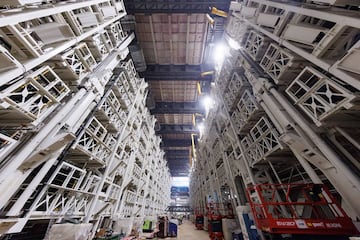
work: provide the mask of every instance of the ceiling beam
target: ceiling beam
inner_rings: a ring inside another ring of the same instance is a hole
[[[155,108],[150,110],[151,114],[193,114],[197,113],[201,114],[205,114],[205,108],[200,104],[196,102],[156,102],[155,104]]]
[[[155,64],[153,65],[147,65],[147,70],[140,73],[141,77],[144,77],[146,81],[170,81],[168,80],[177,81],[190,81],[211,82],[213,76],[209,75],[202,77],[201,74],[204,71],[208,71],[209,67],[208,65],[163,65]]]
[[[124,2],[128,13],[209,13],[209,7],[215,7],[228,12],[229,8],[230,0],[207,0],[187,1],[179,0],[175,1],[151,0],[125,0]]]
[[[168,134],[185,133],[199,133],[199,130],[194,126],[190,124],[191,125],[184,124],[186,125],[179,125],[165,124],[161,124],[160,127],[160,129],[155,132],[158,134],[165,134],[170,133]],[[191,144],[191,139],[190,141],[190,146]],[[163,141],[165,142],[164,139]]]
[[[176,156],[189,156],[190,151],[188,150],[165,150],[166,157],[167,156],[171,155]]]
[[[170,164],[174,162],[177,162],[175,163],[180,162],[178,163],[184,164],[189,163],[189,158],[167,158],[167,162]]]
[[[167,159],[167,162],[170,164],[175,163],[186,164],[190,164],[189,162],[189,158],[169,158],[171,159]]]
[[[188,162],[189,158],[189,153],[188,155],[184,154],[180,155],[172,154],[171,153],[166,156],[168,158],[166,159],[170,161],[173,160],[187,160]],[[169,150],[172,151],[182,151],[180,150]],[[163,150],[166,151],[170,151],[168,150]]]
[[[155,62],[158,62],[158,59],[156,46],[155,37],[153,25],[152,17],[150,14],[149,19],[150,30],[151,32],[152,40],[154,52]]]
[[[189,41],[190,25],[190,13],[187,17],[187,28],[186,43],[185,48],[186,46],[185,52],[186,50],[185,55],[185,59],[186,57],[185,62],[188,63],[189,61],[189,56],[188,54],[189,50],[188,52],[189,46]],[[193,55],[195,51],[192,51],[192,53]]]
[[[170,171],[171,176],[188,176],[189,175],[189,171]]]
[[[172,37],[173,39],[172,32],[172,23],[171,19],[172,17],[169,13],[168,18],[168,33],[170,37],[169,37],[170,53],[170,60],[171,58],[170,62],[172,63],[174,62],[174,58],[173,54],[174,56],[173,49],[174,49],[173,46],[173,42]]]
[[[163,138],[162,141],[162,146],[163,148],[170,147],[188,147],[192,145],[192,143],[191,139],[167,139]]]
[[[170,169],[174,169],[172,168],[177,169],[179,168],[184,169],[190,169],[190,165],[186,164],[170,164],[169,167]]]
[[[188,174],[189,170],[188,168],[177,168],[175,169],[170,169],[170,172],[178,172],[176,173],[183,172],[187,172]]]

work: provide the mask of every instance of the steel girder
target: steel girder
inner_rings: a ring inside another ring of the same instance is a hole
[[[157,65],[147,65],[147,70],[140,75],[145,78],[146,81],[154,81],[152,80],[160,81],[177,80],[182,81],[186,80],[201,81],[209,82],[212,80],[212,76],[210,75],[202,77],[201,74],[203,72],[202,68],[205,67],[206,69],[210,68],[208,66],[194,65],[161,65],[155,64]]]
[[[189,171],[170,171],[171,176],[175,177],[179,176],[177,177],[183,176],[181,177],[186,176],[187,176],[189,175]]]
[[[178,156],[189,156],[189,150],[166,150],[165,153],[166,156],[171,156],[169,155]]]
[[[164,139],[163,137],[162,142],[162,146],[163,148],[172,147],[188,147],[192,145],[192,143],[191,139],[175,139],[177,140],[171,139]]]
[[[219,1],[213,0],[209,1],[207,0],[185,1],[169,0],[165,1],[159,0],[126,0],[125,3],[126,8],[129,13],[209,13],[209,7],[215,7],[228,12],[230,0],[223,0]]]
[[[186,125],[188,124],[182,125],[177,125],[165,124],[161,124],[160,130],[159,130],[155,132],[159,134],[176,133],[198,133],[199,131],[195,126],[191,125]],[[186,142],[191,144],[191,140],[189,140]],[[188,144],[187,146],[189,146]]]
[[[167,162],[168,160],[168,165],[173,165],[171,166],[176,165],[189,166],[189,159],[181,158],[183,159],[168,159]]]
[[[195,102],[156,102],[155,107],[155,108],[151,110],[151,114],[193,114],[197,113],[201,114],[205,114],[205,109],[199,104]]]

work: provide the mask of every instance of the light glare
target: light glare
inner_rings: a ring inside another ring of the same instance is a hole
[[[204,131],[204,127],[205,129],[204,123],[200,122],[202,123],[197,124],[197,127],[200,133],[200,135],[201,137]]]
[[[213,58],[217,66],[218,65],[222,65],[223,62],[226,56],[228,55],[229,51],[229,47],[223,44],[217,44],[214,49]]]
[[[189,184],[189,180],[190,181],[189,177],[172,177],[172,186],[178,186],[182,187],[187,186],[188,188]]]
[[[214,103],[213,99],[209,96],[204,96],[202,100],[202,103],[206,111],[207,114],[212,107],[213,107]]]
[[[229,46],[235,50],[239,50],[241,48],[238,42],[237,42],[230,37],[229,36],[228,41]]]

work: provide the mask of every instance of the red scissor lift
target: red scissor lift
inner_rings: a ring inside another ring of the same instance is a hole
[[[209,203],[208,204],[207,208],[208,224],[208,229],[209,235],[211,240],[220,240],[224,239],[224,237],[222,229],[222,219],[225,218],[234,218],[234,215],[231,204]]]
[[[327,235],[352,235],[358,233],[351,219],[347,215],[327,188],[321,184],[260,184],[247,188],[247,194],[257,227],[263,231],[273,234],[304,234]]]
[[[195,216],[195,227],[199,230],[203,230],[204,228],[204,215],[203,208],[195,208],[194,212]]]

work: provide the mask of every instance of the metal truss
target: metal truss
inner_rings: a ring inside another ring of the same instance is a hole
[[[286,90],[287,93],[293,100],[317,125],[321,125],[326,118],[332,115],[336,115],[337,113],[352,109],[355,105],[351,102],[357,101],[359,94],[346,84],[339,80],[335,81],[331,80],[326,76],[311,67],[306,67],[290,85]]]
[[[95,59],[99,62],[103,60],[111,51],[113,49],[113,45],[109,35],[107,31],[103,31],[85,40],[91,52]]]
[[[46,186],[35,201],[31,208],[31,213],[34,217],[38,215],[52,217],[56,216],[61,217],[69,216],[76,217],[80,217],[84,216],[88,213],[91,201],[94,199],[97,187],[101,178],[95,175],[87,174],[87,172],[70,164],[63,162],[58,168],[51,178],[49,180]]]
[[[299,73],[301,68],[305,63],[304,59],[302,59],[298,56],[285,49],[280,47],[273,43],[269,45],[269,46],[260,62],[260,66],[274,79],[275,83],[279,85],[288,84],[290,80],[295,78],[295,76]]]
[[[50,67],[44,66],[23,78],[13,82],[13,83],[2,90],[1,97],[2,99],[0,107],[5,115],[5,120],[12,125],[18,125],[25,122],[35,125],[39,124],[43,120],[53,111],[70,92],[70,90],[66,84],[62,80]]]
[[[0,49],[0,56],[4,63],[0,65],[1,84],[0,107],[6,114],[1,116],[0,151],[1,162],[0,173],[1,190],[0,205],[2,217],[0,223],[11,223],[1,229],[0,234],[8,234],[26,231],[28,222],[40,219],[49,220],[48,230],[52,228],[52,224],[67,219],[76,219],[84,223],[92,222],[93,234],[103,223],[103,219],[108,218],[112,219],[119,230],[127,224],[129,233],[133,223],[142,222],[145,213],[155,215],[164,211],[170,198],[170,173],[160,147],[161,139],[155,135],[154,127],[155,121],[145,106],[147,84],[138,75],[131,60],[124,61],[128,52],[127,47],[134,36],[124,32],[118,20],[126,14],[122,1],[107,1],[95,0],[78,3],[55,4],[49,3],[45,6],[36,5],[35,1],[10,1],[0,3],[13,7],[24,4],[35,4],[28,12],[3,10],[6,14],[0,24],[0,31],[4,41]],[[136,198],[131,198],[127,191],[133,192]],[[135,214],[138,218],[129,218]],[[132,199],[132,203],[126,202]]]
[[[249,31],[247,39],[244,45],[244,47],[252,58],[255,60],[260,60],[260,59],[267,47],[269,43],[267,38],[264,36],[255,32],[256,31]]]
[[[1,54],[10,55],[11,62],[10,66],[16,66],[19,61],[22,65],[21,69],[13,67],[8,71],[1,71],[1,77],[10,80],[17,77],[26,72],[52,58],[79,42],[86,39],[99,32],[99,29],[104,29],[117,22],[121,17],[125,15],[124,8],[117,4],[113,4],[112,1],[100,0],[96,0],[83,3],[69,3],[69,4],[48,9],[36,7],[29,13],[20,11],[14,12],[10,11],[0,24],[0,31],[5,42],[5,48],[1,48]],[[114,16],[106,15],[106,11],[102,11],[103,8],[108,8],[109,6],[114,9]],[[101,12],[91,10],[95,9]]]
[[[279,140],[279,135],[276,130],[272,126],[269,120],[263,117],[255,124],[255,125],[250,131],[248,135],[241,141],[250,159],[251,159],[249,163],[252,166],[258,162],[265,159],[269,155],[282,147],[282,146]]]
[[[106,28],[110,37],[112,44],[112,45],[116,47],[117,46],[127,37],[127,34],[123,29],[120,23],[121,22],[117,22],[112,24],[107,27]]]
[[[68,81],[75,82],[75,84],[79,84],[84,77],[88,74],[96,67],[97,63],[87,46],[86,43],[83,43],[69,51],[61,55],[54,58],[54,68],[55,72],[58,72],[59,76]]]
[[[236,130],[238,134],[243,134],[247,133],[250,129],[259,119],[263,114],[263,111],[261,107],[257,102],[255,98],[252,93],[248,90],[245,90],[243,94],[238,102],[235,110],[232,115],[232,120],[234,124]]]
[[[147,65],[147,70],[140,75],[146,78],[146,81],[153,81],[151,80],[160,81],[166,81],[170,80],[175,81],[190,81],[188,80],[198,81],[202,82],[203,81],[211,82],[211,76],[201,76],[202,70],[202,65]]]
[[[232,3],[230,7],[231,12],[226,29],[227,35],[240,44],[240,55],[235,60],[233,54],[224,62],[222,67],[215,75],[216,88],[214,92],[220,101],[215,108],[216,116],[209,114],[206,124],[207,128],[200,142],[197,151],[198,160],[192,170],[192,194],[200,194],[201,196],[192,196],[192,206],[204,206],[204,197],[216,197],[221,195],[220,186],[226,184],[237,196],[232,199],[235,205],[239,205],[239,196],[245,194],[234,184],[236,176],[241,178],[245,187],[257,184],[279,183],[286,182],[321,183],[324,179],[331,182],[342,198],[343,205],[350,209],[346,212],[355,219],[360,215],[356,200],[360,194],[358,189],[347,190],[358,183],[356,176],[358,169],[354,156],[357,152],[358,141],[355,141],[358,117],[359,69],[354,63],[358,61],[359,40],[353,36],[359,34],[360,24],[350,11],[338,11],[333,7],[326,10],[269,1],[254,0],[240,3]],[[230,83],[233,72],[237,72],[239,81],[237,86]],[[255,193],[250,196],[252,200],[259,201],[259,195]],[[246,209],[241,206],[239,213],[240,221]],[[340,4],[335,1],[323,1],[329,4]],[[279,207],[278,212],[286,213],[286,209]],[[350,164],[355,168],[350,170],[346,164]],[[246,204],[247,199],[243,198],[241,205]],[[241,88],[244,81],[247,87]],[[225,150],[225,154],[217,153]],[[281,196],[271,196],[277,199]]]
[[[233,15],[239,18],[249,27],[256,29],[271,39],[292,51],[296,54],[313,63],[337,77],[358,88],[360,87],[353,75],[341,70],[337,63],[338,57],[346,54],[351,48],[356,46],[357,39],[353,37],[358,33],[360,24],[358,19],[347,13],[341,14],[335,10],[329,11],[325,11],[318,9],[308,9],[297,6],[293,6],[288,4],[276,3],[269,1],[261,1],[255,0],[249,2],[245,5],[240,3]],[[280,18],[276,22],[275,29],[264,26],[261,17],[259,22],[258,12],[260,13],[264,11],[273,11],[273,14]],[[254,9],[252,16],[248,17],[245,13],[249,7]]]

